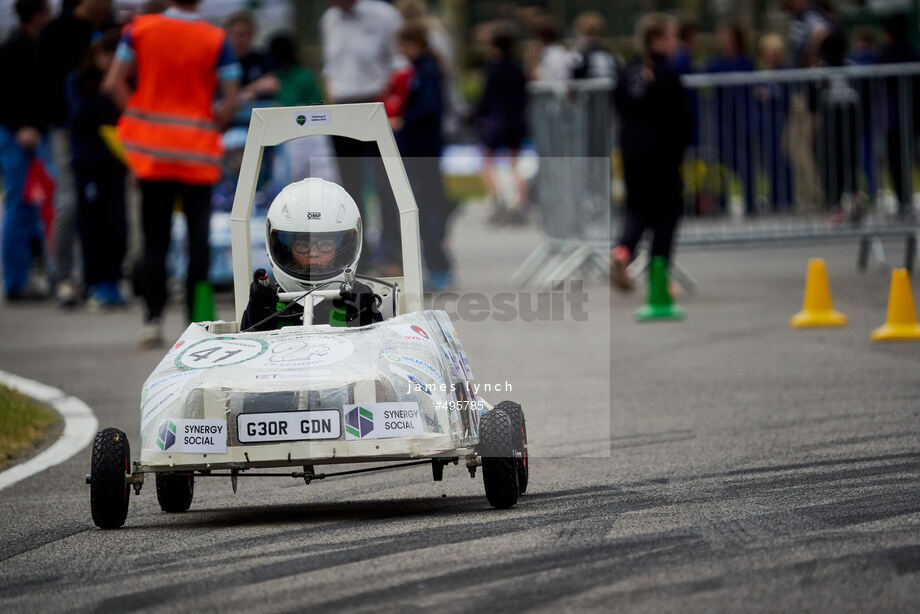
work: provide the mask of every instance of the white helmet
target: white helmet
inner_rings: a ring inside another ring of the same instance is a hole
[[[357,204],[344,189],[335,183],[319,178],[308,178],[288,185],[275,197],[268,210],[266,225],[266,242],[267,254],[276,280],[284,291],[296,292],[320,283],[344,278],[345,268],[354,270],[360,256],[362,243],[362,223]]]

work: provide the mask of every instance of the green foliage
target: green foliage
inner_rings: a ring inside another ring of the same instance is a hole
[[[52,427],[59,419],[56,413],[25,396],[4,386],[0,386],[0,469],[12,463],[14,459],[22,455],[45,438]]]

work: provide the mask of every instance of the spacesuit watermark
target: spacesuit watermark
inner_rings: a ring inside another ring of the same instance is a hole
[[[586,304],[589,298],[583,287],[583,281],[575,280],[565,284],[561,290],[538,292],[503,292],[490,295],[473,292],[460,294],[453,292],[446,292],[436,295],[431,302],[431,309],[446,311],[453,321],[483,322],[490,319],[501,322],[510,322],[516,320],[527,322],[550,321],[567,321],[584,322],[588,320]]]

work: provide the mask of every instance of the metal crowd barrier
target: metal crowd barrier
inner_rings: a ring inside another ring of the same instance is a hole
[[[683,78],[690,92],[697,130],[684,165],[686,216],[678,241],[681,249],[850,240],[860,241],[859,264],[865,268],[869,251],[884,265],[883,238],[897,236],[907,239],[907,267],[913,268],[919,228],[915,219],[917,143],[920,129],[920,63],[691,75]]]
[[[529,114],[531,121],[531,133],[539,158],[539,166],[532,192],[538,209],[545,238],[513,275],[512,282],[518,285],[531,283],[540,287],[549,287],[568,278],[577,272],[607,279],[609,271],[611,182],[611,153],[613,146],[612,82],[607,79],[587,79],[575,81],[529,84]]]
[[[684,164],[685,216],[677,240],[680,249],[796,244],[833,241],[858,241],[858,264],[865,269],[870,253],[881,266],[886,266],[883,239],[905,238],[905,266],[914,268],[920,231],[915,212],[918,199],[917,145],[920,134],[920,63],[691,75],[683,78],[691,97],[696,130]],[[535,192],[545,238],[515,273],[512,282],[548,286],[577,273],[600,274],[606,269],[611,237],[611,219],[601,203],[610,201],[610,154],[614,149],[615,121],[609,80],[592,80],[530,85],[531,132],[540,160]],[[676,278],[691,292],[695,283],[678,268]]]

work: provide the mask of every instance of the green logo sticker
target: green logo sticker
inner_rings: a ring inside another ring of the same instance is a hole
[[[347,433],[357,438],[362,438],[369,434],[374,428],[374,414],[369,410],[361,406],[357,406],[345,414],[345,428]]]
[[[169,420],[160,426],[156,443],[160,450],[165,451],[169,449],[176,441],[177,429],[176,424],[171,420]]]
[[[296,121],[298,125],[303,126],[306,122],[306,116],[301,114],[296,117]]]

